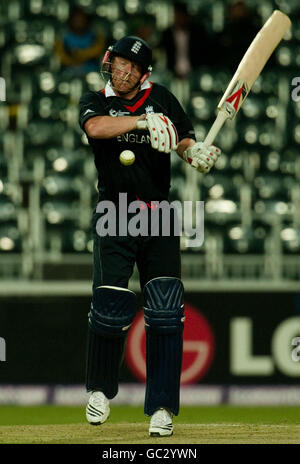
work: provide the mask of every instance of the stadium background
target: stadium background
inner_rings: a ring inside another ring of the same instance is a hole
[[[70,8],[74,5],[83,6],[94,15],[93,28],[103,31],[108,45],[126,33],[136,32],[136,18],[155,18],[151,38],[156,59],[152,80],[168,86],[177,96],[194,122],[198,138],[202,139],[214,119],[216,105],[231,77],[233,71],[218,61],[195,68],[185,80],[176,79],[166,68],[166,57],[159,45],[161,34],[173,21],[173,3],[166,1],[100,1],[12,0],[0,3],[0,29],[1,75],[6,81],[6,101],[0,103],[0,335],[1,344],[0,369],[0,404],[84,404],[86,400],[84,389],[85,337],[91,292],[92,267],[90,219],[96,199],[96,174],[91,153],[77,122],[79,97],[87,89],[97,89],[104,85],[99,74],[91,71],[84,78],[64,73],[53,51],[56,36],[64,32]],[[300,360],[292,356],[294,338],[300,336],[300,213],[300,159],[298,155],[300,140],[300,103],[292,99],[292,79],[299,75],[300,53],[300,4],[296,1],[254,1],[249,2],[262,24],[276,7],[290,15],[293,26],[257,81],[236,120],[224,128],[216,141],[224,153],[212,175],[200,176],[172,154],[172,198],[182,200],[205,200],[205,242],[200,248],[186,248],[186,237],[182,237],[182,269],[188,315],[185,336],[185,369],[192,373],[182,387],[182,404],[300,404]],[[118,397],[114,401],[120,404],[142,404],[144,392],[141,370],[142,338],[131,350],[140,350],[137,361],[127,353]],[[225,24],[228,1],[189,0],[187,4],[192,17],[201,24],[210,39],[221,34]],[[140,296],[136,272],[129,285]],[[138,330],[140,311],[133,329]]]

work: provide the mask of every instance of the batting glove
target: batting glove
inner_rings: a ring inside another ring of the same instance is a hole
[[[189,163],[193,168],[202,173],[208,173],[211,169],[216,163],[221,154],[221,150],[213,145],[207,146],[202,142],[197,142],[192,146],[186,149],[183,153],[183,159]]]
[[[149,130],[151,142],[152,147],[160,152],[169,153],[173,150],[176,150],[178,145],[178,136],[177,131],[174,125],[168,117],[160,113],[156,113],[152,114],[147,114],[144,120],[138,120],[137,125],[137,129],[145,129]]]

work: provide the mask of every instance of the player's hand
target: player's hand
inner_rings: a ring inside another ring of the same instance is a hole
[[[193,167],[198,171],[202,173],[208,173],[211,169],[216,163],[221,154],[221,150],[217,147],[213,145],[207,146],[202,142],[197,142],[192,146],[188,148],[184,151],[183,156],[184,160],[186,161]]]
[[[152,147],[160,152],[169,153],[173,150],[176,150],[178,145],[178,136],[177,131],[174,125],[170,119],[166,116],[160,113],[156,113],[152,114],[147,114],[144,120],[137,120],[137,129],[148,129],[150,134],[151,144]]]

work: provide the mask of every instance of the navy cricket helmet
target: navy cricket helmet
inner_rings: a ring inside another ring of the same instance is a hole
[[[112,46],[110,46],[103,60],[103,64],[108,62],[112,56],[121,56],[130,60],[136,62],[141,65],[144,72],[151,72],[152,68],[152,51],[149,45],[142,39],[136,36],[125,36],[119,40]]]

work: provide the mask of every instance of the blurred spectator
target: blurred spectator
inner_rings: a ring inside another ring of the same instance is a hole
[[[133,35],[141,38],[145,41],[152,47],[156,29],[156,21],[154,16],[149,14],[144,14],[140,15],[134,14],[136,15],[131,16],[129,22],[128,20],[129,26],[129,31],[130,35]]]
[[[103,55],[105,51],[106,43],[104,36],[99,34],[94,33],[91,27],[91,18],[81,7],[76,7],[71,11],[68,22],[68,30],[62,39],[57,39],[54,48],[63,68],[64,68],[73,75],[82,76],[89,72],[99,70],[99,62],[101,55]]]
[[[166,55],[168,69],[177,77],[182,79],[186,78],[191,71],[200,66],[208,63],[209,46],[207,46],[207,39],[203,26],[193,24],[190,17],[185,3],[174,2],[174,24],[163,32],[162,39],[160,45],[165,51]]]
[[[156,19],[154,15],[143,13],[145,14],[138,14],[130,15],[127,22],[128,26],[128,33],[135,36],[139,37],[148,43],[152,49],[152,63],[153,67],[156,67],[158,61],[161,56],[161,50],[157,48],[159,44],[159,34],[156,27]]]
[[[248,47],[261,27],[261,23],[260,19],[249,7],[244,1],[238,0],[230,4],[225,19],[225,26],[223,31],[220,35],[220,57],[219,64],[228,68],[231,72],[235,71]]]

